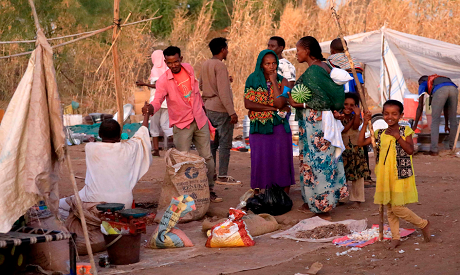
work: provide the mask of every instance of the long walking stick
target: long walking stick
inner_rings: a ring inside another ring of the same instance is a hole
[[[460,125],[458,125],[456,134],[455,138],[455,142],[451,152],[453,154],[455,153],[458,139],[459,138],[460,130]],[[451,134],[453,133],[449,133],[449,135]]]
[[[86,221],[83,210],[81,200],[79,196],[74,174],[69,155],[67,149],[67,145],[65,148],[65,160],[69,169],[71,182],[74,190],[75,196],[77,203],[78,212],[80,213],[80,217],[86,246],[92,268],[92,274],[97,275],[97,270],[92,252],[91,246],[90,244]],[[35,6],[33,0],[28,0],[31,7],[34,20],[37,31],[38,32],[41,28]],[[72,265],[71,268],[72,270]]]
[[[347,56],[352,72],[355,81],[358,89],[358,93],[360,97],[360,102],[361,100],[363,110],[368,110],[368,108],[365,99],[365,95],[361,84],[358,78],[353,61],[348,50],[348,48],[343,36],[342,28],[341,28],[339,15],[335,11],[334,7],[331,7],[333,17],[335,17],[339,32],[339,36],[341,40],[344,50],[346,56]],[[383,240],[383,217],[384,205],[379,205],[379,214],[380,218],[379,223],[379,240]],[[369,129],[371,136],[371,141],[373,148],[374,152],[378,152],[377,151],[374,134],[374,130],[373,130],[371,121],[369,121],[367,126]]]

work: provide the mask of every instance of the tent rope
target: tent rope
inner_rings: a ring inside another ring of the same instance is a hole
[[[89,34],[105,29],[105,28],[100,29],[91,31],[74,34],[63,36],[52,38],[46,39],[49,41],[57,40],[74,37],[82,35]],[[163,16],[159,16],[151,18],[133,22],[132,23],[124,24],[121,25],[116,23],[114,20],[113,24],[120,26],[118,27],[123,27],[136,24],[161,18]],[[37,41],[35,40],[23,40],[19,41],[0,41],[0,44],[13,44],[30,43],[34,43]],[[11,57],[14,56],[13,54]],[[156,14],[156,13],[157,12],[153,13]]]

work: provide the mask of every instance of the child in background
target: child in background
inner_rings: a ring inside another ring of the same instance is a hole
[[[358,146],[358,139],[359,133],[358,129],[361,123],[360,108],[358,107],[359,97],[357,93],[346,93],[343,112],[344,116],[342,123],[344,127],[342,134],[343,141],[346,148],[342,155],[343,159],[346,177],[347,181],[351,181],[349,196],[349,200],[354,203],[347,208],[352,209],[357,209],[360,207],[360,203],[365,202],[364,185],[364,179],[369,175],[368,168],[363,148]]]
[[[401,102],[394,100],[387,100],[383,106],[383,116],[385,121],[388,125],[388,129],[382,129],[375,132],[375,136],[377,147],[376,157],[377,163],[375,171],[377,177],[374,204],[380,204],[387,205],[387,214],[392,236],[392,240],[389,249],[393,249],[400,245],[399,222],[400,217],[421,229],[426,242],[430,242],[429,221],[421,218],[405,206],[406,204],[418,202],[418,195],[415,183],[415,177],[413,172],[412,155],[414,151],[414,146],[412,138],[413,130],[407,126],[399,126],[398,122],[403,115],[403,106]],[[358,146],[364,146],[371,143],[371,138],[365,138],[366,127],[363,127],[359,133]],[[367,111],[364,117],[364,125],[367,125],[371,118],[371,113]]]

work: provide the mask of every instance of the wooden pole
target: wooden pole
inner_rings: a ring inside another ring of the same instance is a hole
[[[351,57],[346,43],[343,37],[342,29],[340,23],[340,19],[333,6],[331,9],[334,17],[335,17],[339,32],[339,36],[341,40],[344,50],[346,56],[347,56],[353,75],[355,81],[357,86],[361,101],[363,110],[368,110],[367,104],[365,100],[364,92],[361,84],[358,78],[355,68],[354,63]],[[379,228],[379,240],[383,240],[383,216],[384,206],[380,204],[379,211],[380,215]],[[375,154],[377,151],[374,134],[374,130],[373,130],[371,121],[369,121],[368,126],[371,136],[371,141]]]
[[[65,151],[66,159],[66,163],[68,167],[71,181],[74,192],[75,198],[77,203],[77,207],[80,214],[80,218],[84,235],[87,251],[90,258],[91,268],[92,266],[92,273],[90,274],[97,275],[97,267],[96,267],[89,238],[86,221],[83,210],[81,199],[79,195],[78,188],[76,182],[74,173],[73,168],[71,162],[70,155],[68,154],[67,145]]]
[[[65,149],[66,160],[70,173],[71,180],[73,187],[78,209],[80,216],[83,231],[88,254],[90,257],[90,261],[92,268],[93,273],[91,274],[97,275],[97,269],[95,264],[89,239],[87,227],[81,201],[79,195],[75,179],[73,170],[71,165],[70,158],[67,151],[67,146]],[[41,29],[33,0],[28,0],[31,7],[34,18],[35,24],[37,31]]]
[[[460,125],[458,125],[456,134],[455,138],[455,142],[451,152],[453,154],[455,154],[457,143],[459,137],[460,131]],[[451,134],[453,133],[449,133],[449,135]]]
[[[119,8],[120,0],[114,0],[114,23],[117,26],[114,28],[112,40],[113,49],[112,50],[113,59],[114,77],[116,94],[116,98],[118,111],[118,115],[117,119],[121,127],[122,132],[124,119],[123,100],[122,95],[121,78],[119,66],[119,62],[118,49],[116,42],[117,35],[120,30],[119,21]]]

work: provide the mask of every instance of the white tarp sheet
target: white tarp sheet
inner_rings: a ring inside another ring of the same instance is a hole
[[[15,221],[41,199],[45,200],[52,211],[57,213],[58,207],[58,200],[57,171],[59,163],[64,158],[64,134],[62,122],[60,102],[56,84],[52,50],[41,29],[37,33],[37,45],[29,61],[27,69],[16,90],[8,106],[0,127],[0,233],[7,233]]]
[[[458,86],[460,83],[460,46],[442,41],[404,33],[383,27],[382,29],[370,32],[351,35],[345,37],[352,57],[365,64],[365,85],[369,94],[375,102],[381,103],[381,96],[379,91],[380,83],[380,72],[382,52],[382,35],[385,37],[393,54],[406,81],[410,80],[417,81],[420,76],[425,75],[437,74],[451,78]],[[320,42],[323,52],[330,53],[330,41]],[[396,75],[398,74],[390,69],[390,75]],[[287,50],[288,51],[295,51],[295,48]],[[387,63],[392,61],[386,60]]]
[[[380,67],[380,83],[379,87],[380,101],[382,103],[390,99],[397,100],[403,103],[404,101],[404,95],[410,93],[406,85],[404,77],[397,60],[392,50],[390,49],[388,41],[384,37],[382,32],[383,49],[382,50],[383,54],[383,58],[381,58]]]

